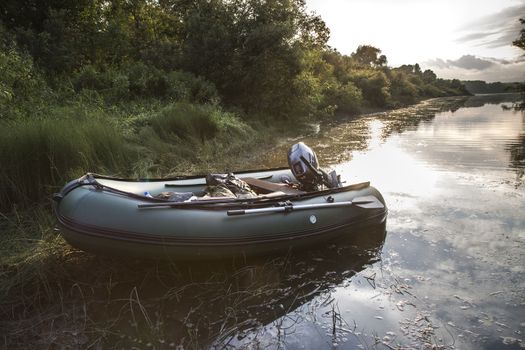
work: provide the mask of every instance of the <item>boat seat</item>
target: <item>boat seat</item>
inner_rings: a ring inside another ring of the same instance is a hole
[[[266,193],[277,192],[282,192],[289,195],[295,195],[304,194],[307,192],[300,190],[296,189],[284,183],[276,183],[260,179],[250,177],[242,178],[243,182],[244,181],[258,192]]]

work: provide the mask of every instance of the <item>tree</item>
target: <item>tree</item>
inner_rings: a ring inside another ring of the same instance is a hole
[[[525,28],[522,28],[520,32],[520,37],[513,41],[513,45],[522,49],[523,50],[525,50]],[[521,84],[522,99],[521,103],[516,106],[517,109],[521,110],[525,110],[525,82]],[[520,18],[521,25],[525,25],[525,18]]]
[[[248,111],[264,111],[276,115],[287,115],[293,110],[292,106],[294,102],[305,97],[304,79],[300,78],[306,66],[307,52],[325,46],[329,32],[320,18],[307,13],[304,0],[280,1],[236,0],[237,1],[201,0],[196,2],[185,15],[182,44],[184,60],[184,68],[195,74],[204,76],[215,84],[227,103],[237,105]]]
[[[414,66],[414,74],[419,75],[419,76],[422,75],[422,71],[418,63],[417,62]]]
[[[411,82],[408,75],[404,71],[400,70],[393,70],[391,74],[390,83],[390,92],[394,106],[398,103],[405,105],[415,103],[417,98],[419,97],[417,85]]]
[[[377,48],[370,45],[361,45],[357,48],[356,52],[350,56],[355,59],[358,64],[364,66],[368,66],[379,67],[385,65],[388,59],[384,55],[378,56],[381,52],[381,50]]]
[[[428,84],[431,83],[435,82],[437,78],[436,74],[431,70],[429,68],[422,73],[422,78],[424,82]]]
[[[513,41],[513,45],[522,49],[523,50],[525,50],[525,28],[522,28],[520,32],[520,37]],[[520,18],[519,20],[523,26],[524,24],[525,26],[525,18]]]

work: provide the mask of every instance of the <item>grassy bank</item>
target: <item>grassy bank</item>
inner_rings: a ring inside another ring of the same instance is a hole
[[[129,177],[159,177],[177,174],[189,174],[224,171],[250,167],[249,160],[256,148],[265,147],[271,144],[279,134],[284,134],[287,127],[284,123],[267,125],[260,123],[251,125],[239,119],[234,113],[222,111],[219,107],[211,105],[200,105],[178,102],[157,106],[153,111],[127,115],[121,110],[109,110],[100,115],[93,113],[79,114],[75,107],[64,107],[45,118],[27,119],[5,122],[0,129],[0,190],[0,208],[5,214],[15,207],[24,208],[44,201],[66,182],[87,172],[101,173]]]
[[[158,342],[168,335],[151,321],[152,315],[144,314],[142,301],[151,309],[175,298],[169,288],[152,299],[143,296],[141,285],[161,272],[172,288],[182,288],[185,294],[184,285],[197,283],[208,285],[209,274],[194,282],[181,265],[93,256],[69,247],[55,229],[55,220],[50,207],[50,195],[67,181],[88,171],[132,177],[165,176],[251,168],[254,159],[293,129],[283,123],[270,125],[243,122],[232,113],[226,112],[215,106],[171,103],[157,106],[151,113],[138,113],[122,117],[123,110],[106,111],[105,115],[86,118],[75,113],[75,118],[61,114],[42,119],[32,119],[10,122],[10,128],[0,130],[2,168],[0,172],[2,186],[1,199],[4,210],[0,214],[0,343],[7,348],[86,348],[95,343],[111,347],[120,341],[121,334],[136,334],[142,342],[147,339],[161,348],[180,340],[189,348],[198,348],[203,340],[191,326],[164,345]],[[225,274],[219,270],[215,274],[217,288],[226,288],[222,283]],[[126,338],[125,343],[144,348],[147,343],[138,343]],[[180,317],[184,318],[189,311],[183,306]],[[106,307],[111,307],[111,314],[102,315]],[[132,329],[121,330],[122,322]],[[183,285],[178,284],[181,273],[184,281]],[[68,110],[74,107],[63,107],[61,111]]]

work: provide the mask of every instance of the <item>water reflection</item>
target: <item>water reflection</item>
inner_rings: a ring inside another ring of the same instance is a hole
[[[506,149],[509,151],[511,159],[510,166],[515,169],[517,175],[516,186],[523,185],[523,178],[525,174],[525,115],[522,111],[522,125],[521,132],[516,140],[507,144]]]
[[[519,102],[521,99],[521,95],[517,93],[502,93],[500,94],[488,94],[471,96],[465,100],[464,107],[481,107],[488,104],[496,104],[496,105],[508,103],[511,104]]]
[[[503,108],[505,103],[512,103],[519,94],[430,100],[413,107],[323,126],[318,134],[301,139],[317,151],[322,165],[336,168],[350,182],[368,180],[382,191],[389,207],[388,238],[383,248],[381,269],[376,264],[366,271],[381,276],[375,279],[377,297],[372,300],[361,285],[340,286],[332,295],[342,310],[340,316],[349,324],[356,322],[369,339],[380,339],[380,347],[394,347],[399,344],[414,348],[506,349],[519,347],[523,344],[525,304],[525,216],[525,191],[523,183],[525,145],[524,141],[525,127],[523,113]],[[301,330],[303,337],[313,342],[308,334],[316,328],[305,327]],[[340,348],[356,348],[354,343],[338,342]],[[315,343],[319,348],[329,348],[326,344]],[[276,149],[277,154],[285,154],[285,149]],[[359,292],[364,292],[364,298],[358,298]]]

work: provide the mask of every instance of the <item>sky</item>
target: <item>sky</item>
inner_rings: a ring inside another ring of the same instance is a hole
[[[519,18],[525,18],[525,0],[306,0],[308,9],[320,15],[330,29],[330,39],[328,44],[343,54],[349,55],[356,50],[359,45],[371,45],[380,49],[387,57],[389,66],[394,67],[404,64],[412,64],[419,63],[422,69],[432,69],[440,78],[457,78],[463,80],[484,80],[489,82],[500,81],[525,81],[525,51],[512,46],[512,41],[518,38],[522,26],[519,22]]]

